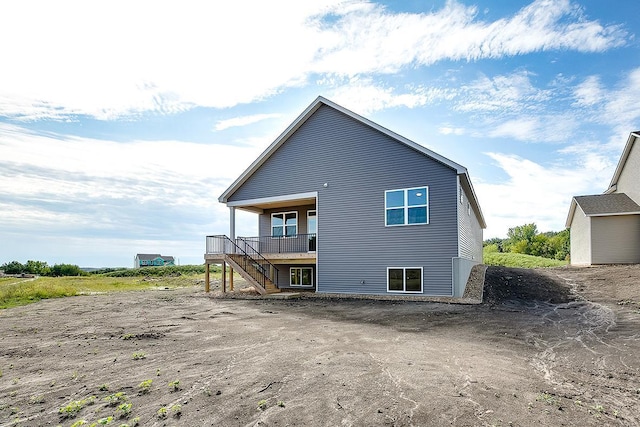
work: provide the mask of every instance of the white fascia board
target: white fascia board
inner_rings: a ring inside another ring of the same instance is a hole
[[[640,211],[636,211],[632,212],[616,212],[610,213],[590,214],[585,215],[588,217],[599,217],[616,216],[635,215],[639,215]]]
[[[309,192],[305,193],[290,194],[282,196],[277,196],[261,198],[227,202],[227,206],[232,207],[254,206],[264,204],[293,201],[303,199],[317,198],[318,192]]]
[[[628,139],[626,144],[611,181],[609,187],[610,188],[616,185],[625,165],[632,148],[637,138],[640,138],[639,134],[635,132],[631,132]],[[604,193],[607,194],[608,190]]]
[[[575,198],[572,198],[568,215],[565,223],[565,227],[570,228],[573,218],[574,214],[577,204]]]
[[[464,182],[468,188],[471,194],[467,195],[476,214],[479,222],[482,229],[486,229],[487,226],[474,189],[469,176],[465,168],[465,172],[458,175],[460,179],[461,183]],[[465,193],[467,192],[465,188]]]

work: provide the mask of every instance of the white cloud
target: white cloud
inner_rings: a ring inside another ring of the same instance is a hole
[[[248,125],[273,118],[277,118],[282,115],[277,113],[273,113],[271,114],[258,114],[233,118],[219,121],[215,126],[215,130],[219,131],[227,129],[233,127],[239,127]]]
[[[225,224],[229,218],[226,210],[216,199],[264,148],[253,145],[238,146],[190,143],[179,141],[136,141],[125,143],[60,135],[41,135],[16,126],[0,124],[0,196],[0,227],[5,230],[20,221],[23,230],[46,230],[50,232],[67,227],[89,230],[92,234],[107,229],[123,233],[143,234],[152,231],[155,223],[166,226],[185,228],[181,221],[189,225],[222,215]],[[176,230],[163,230],[169,234]]]
[[[590,106],[600,102],[603,100],[605,94],[601,85],[600,80],[597,76],[590,76],[577,86],[574,91],[574,96],[576,99],[575,105],[580,106]]]
[[[455,108],[459,111],[468,112],[480,111],[484,112],[491,111],[507,111],[514,112],[538,107],[537,105],[550,98],[551,94],[547,91],[534,87],[529,78],[530,73],[523,71],[507,75],[499,75],[492,78],[482,76],[470,84],[462,87],[460,91],[462,95]]]
[[[508,228],[528,223],[535,222],[541,231],[558,231],[563,230],[571,199],[574,195],[589,194],[598,194],[605,190],[610,179],[615,164],[608,156],[588,151],[577,156],[560,156],[555,163],[544,165],[513,154],[486,153],[509,178],[503,183],[478,182],[475,186],[488,226],[484,237],[505,237]]]
[[[450,0],[441,10],[425,14],[393,13],[381,6],[361,1],[326,0],[315,2],[268,2],[256,1],[212,2],[197,1],[173,2],[138,1],[133,3],[121,0],[96,2],[40,0],[35,2],[0,2],[0,39],[10,41],[3,44],[3,66],[0,70],[0,114],[27,120],[87,115],[106,120],[150,112],[162,114],[185,110],[197,106],[224,108],[265,98],[289,87],[303,85],[312,74],[347,76],[394,72],[405,67],[428,65],[443,60],[472,60],[503,57],[553,49],[567,49],[585,52],[602,51],[625,43],[625,34],[618,26],[606,26],[586,18],[568,1],[535,1],[512,16],[492,22],[478,21],[476,9]],[[423,102],[407,95],[401,105]]]
[[[416,86],[408,87],[402,92],[390,87],[385,87],[375,83],[371,78],[360,78],[354,77],[345,82],[336,83],[334,80],[330,83],[338,86],[331,90],[330,98],[341,105],[361,114],[367,114],[386,109],[399,107],[414,108],[445,99],[453,98],[453,92],[447,89],[429,88],[422,86]],[[328,80],[320,83],[328,84]]]
[[[446,125],[447,126],[441,126],[438,130],[439,133],[445,135],[462,135],[466,134],[464,129]]]

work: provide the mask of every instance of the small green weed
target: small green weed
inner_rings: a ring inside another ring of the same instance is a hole
[[[132,404],[130,403],[123,403],[117,407],[120,415],[120,418],[124,418],[129,416],[131,412]]]
[[[72,401],[68,403],[68,404],[64,406],[59,408],[59,413],[63,419],[68,418],[73,418],[81,411],[83,407],[87,405],[92,405],[95,401],[97,397],[93,396],[88,397],[88,398],[76,401]]]
[[[171,411],[173,415],[173,416],[178,418],[180,417],[182,413],[181,406],[180,404],[175,404],[171,407]]]
[[[146,353],[142,352],[134,352],[132,355],[132,359],[135,360],[141,360],[146,358]]]
[[[558,399],[554,396],[548,393],[541,393],[536,397],[536,401],[544,402],[545,403],[549,405],[556,405],[559,403]]]
[[[134,417],[134,418],[130,420],[130,427],[135,427],[139,426],[140,422],[140,417]]]
[[[267,401],[265,400],[260,400],[257,405],[257,408],[261,410],[265,410],[267,407]]]
[[[171,392],[175,392],[181,390],[180,383],[179,379],[171,382],[170,381],[168,385]]]
[[[99,391],[108,391],[108,389],[109,389],[107,384],[105,384],[107,383],[103,384],[99,387]]]
[[[136,337],[136,335],[134,334],[125,334],[121,336],[121,339],[126,340],[130,340]]]
[[[33,395],[35,396],[31,396],[29,400],[29,403],[34,404],[40,404],[45,402],[45,400],[44,395]]]
[[[277,406],[284,408],[285,406],[285,405],[284,401],[278,401],[277,404]]]
[[[102,418],[97,421],[97,423],[101,425],[105,425],[110,424],[113,420],[114,419],[113,416],[107,416],[109,417]]]
[[[122,403],[128,402],[128,398],[124,392],[117,392],[106,397],[102,400],[106,401],[109,406],[116,406]]]
[[[70,427],[79,427],[84,425],[87,424],[87,421],[83,420],[79,420],[70,425],[72,426]]]
[[[157,417],[162,419],[167,417],[168,410],[167,408],[163,406],[157,412]]]
[[[145,394],[150,393],[153,380],[152,379],[148,379],[143,381],[138,385],[139,393],[140,394]]]

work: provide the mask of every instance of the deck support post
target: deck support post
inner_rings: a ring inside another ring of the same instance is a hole
[[[232,266],[230,266],[230,270],[229,285],[230,291],[233,292],[234,290],[233,275],[234,271]]]
[[[226,262],[223,261],[222,264],[222,287],[223,293],[226,293]]]
[[[209,263],[205,263],[205,292],[210,292],[210,265]]]

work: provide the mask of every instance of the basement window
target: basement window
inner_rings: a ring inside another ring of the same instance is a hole
[[[423,271],[422,267],[387,267],[387,292],[406,293],[423,293]]]
[[[290,286],[313,286],[313,268],[309,267],[290,267]]]

